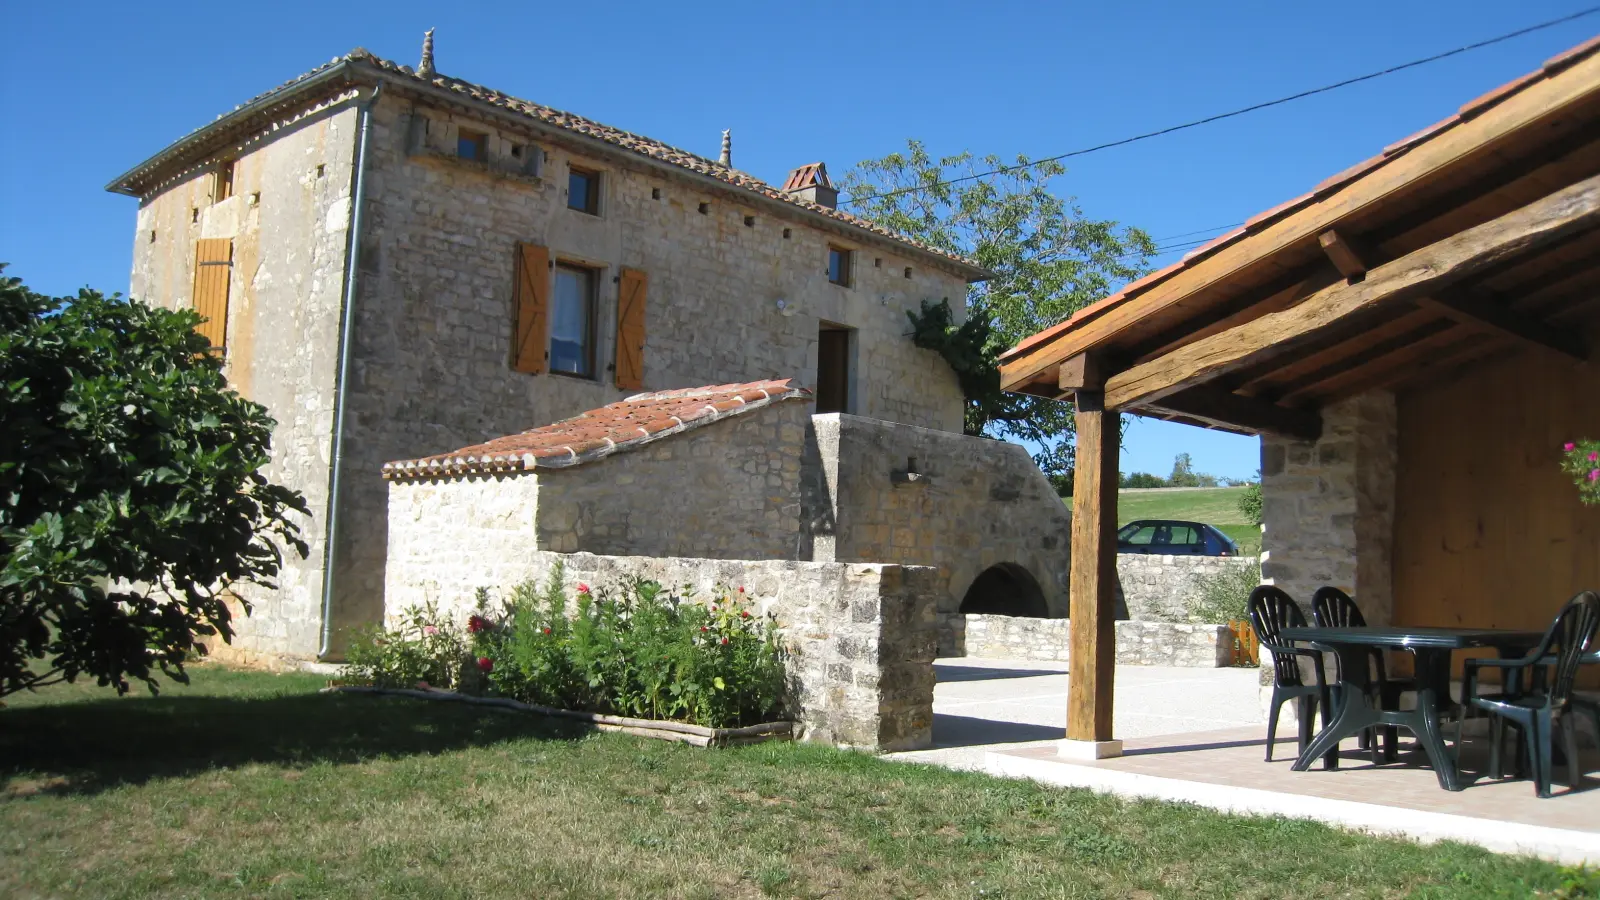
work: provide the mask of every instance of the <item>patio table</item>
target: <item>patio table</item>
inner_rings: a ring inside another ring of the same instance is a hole
[[[1412,732],[1428,756],[1442,788],[1455,792],[1462,788],[1458,771],[1440,732],[1439,714],[1453,704],[1449,694],[1451,653],[1457,650],[1484,647],[1514,651],[1536,646],[1543,635],[1539,632],[1502,630],[1392,626],[1361,627],[1291,627],[1280,630],[1284,639],[1321,645],[1333,651],[1339,659],[1340,683],[1346,686],[1336,715],[1317,735],[1292,766],[1294,771],[1305,771],[1316,759],[1336,750],[1339,742],[1375,725],[1404,727]],[[1385,710],[1372,708],[1368,691],[1371,682],[1368,661],[1373,648],[1410,650],[1415,656],[1416,704],[1412,710]]]

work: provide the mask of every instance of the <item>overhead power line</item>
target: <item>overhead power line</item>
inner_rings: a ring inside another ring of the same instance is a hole
[[[842,202],[852,205],[876,199],[882,199],[1031,168],[1044,164],[1138,142],[1280,105],[1431,63],[1600,13],[1600,6],[1594,6],[1574,13],[1423,58],[1265,102],[1141,134],[1020,164],[1002,167],[936,182],[905,187],[859,197],[851,197]]]

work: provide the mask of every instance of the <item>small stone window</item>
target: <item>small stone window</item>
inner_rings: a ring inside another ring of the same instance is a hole
[[[567,203],[569,209],[592,215],[598,215],[599,211],[600,173],[577,168],[569,168],[568,198]]]
[[[660,200],[662,196],[661,188],[652,188],[651,195],[653,200]]]
[[[913,271],[912,267],[905,267],[903,272],[904,278],[909,279],[913,278]]]
[[[756,220],[754,216],[744,216],[744,226],[752,228],[756,225]]]
[[[707,215],[709,212],[709,203],[703,202],[698,204],[698,212],[703,215]]]
[[[235,166],[235,160],[227,160],[220,163],[215,175],[213,190],[213,202],[220,202],[232,197],[234,190]]]
[[[485,133],[461,128],[458,133],[457,155],[460,159],[473,161],[486,162],[488,158],[488,137]]]
[[[851,286],[851,267],[853,251],[835,246],[829,246],[828,278],[831,283],[846,287]]]

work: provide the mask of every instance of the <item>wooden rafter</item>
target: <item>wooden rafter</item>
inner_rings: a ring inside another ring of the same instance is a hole
[[[1404,314],[1374,327],[1340,337],[1326,346],[1298,355],[1292,361],[1268,360],[1257,368],[1241,373],[1238,392],[1247,396],[1270,396],[1281,395],[1305,378],[1315,376],[1337,366],[1377,345],[1409,336],[1439,319],[1434,312],[1420,310]]]
[[[1247,430],[1251,432],[1277,435],[1304,440],[1316,440],[1321,434],[1321,417],[1317,411],[1281,407],[1268,402],[1238,395],[1219,388],[1198,386],[1164,398],[1144,408],[1179,416],[1229,430]]]
[[[1372,269],[1361,283],[1331,285],[1290,309],[1272,313],[1177,349],[1164,356],[1132,367],[1107,379],[1105,402],[1114,409],[1141,405],[1273,356],[1283,354],[1347,325],[1353,317],[1380,311],[1383,305],[1433,295],[1508,260],[1523,256],[1562,238],[1600,224],[1600,175],[1569,186],[1512,212]]]
[[[1319,234],[1319,244],[1328,258],[1345,278],[1351,280],[1360,280],[1373,267],[1375,258],[1370,247],[1356,237],[1342,233],[1334,228]]]
[[[1517,343],[1542,352],[1552,352],[1571,360],[1584,361],[1587,357],[1587,349],[1582,339],[1568,331],[1555,328],[1539,320],[1522,315],[1491,299],[1469,292],[1457,292],[1448,295],[1422,298],[1419,303],[1464,326],[1506,337]]]
[[[1282,398],[1284,402],[1326,401],[1332,398],[1352,395],[1390,382],[1402,376],[1408,369],[1427,365],[1429,360],[1444,354],[1453,354],[1465,343],[1490,342],[1485,336],[1457,327],[1451,327],[1388,353],[1364,360],[1360,364],[1329,374],[1323,378],[1302,386]]]

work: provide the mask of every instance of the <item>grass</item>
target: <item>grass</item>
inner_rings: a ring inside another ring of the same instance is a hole
[[[0,896],[130,898],[923,897],[927,898],[1260,897],[1518,897],[1558,889],[1575,874],[1529,858],[1506,857],[1458,844],[1422,846],[1278,818],[1241,818],[1183,805],[1143,802],[901,763],[816,746],[776,744],[715,752],[562,726],[535,717],[398,698],[317,694],[314,676],[247,673],[202,665],[191,687],[165,689],[160,698],[109,699],[99,688],[67,687],[15,699],[0,718]]]
[[[1133,492],[1121,491],[1118,498],[1119,525],[1138,519],[1177,519],[1211,524],[1236,541],[1245,552],[1255,552],[1260,547],[1260,529],[1248,521],[1238,508],[1238,500],[1244,491],[1243,487],[1208,489],[1177,489]]]

